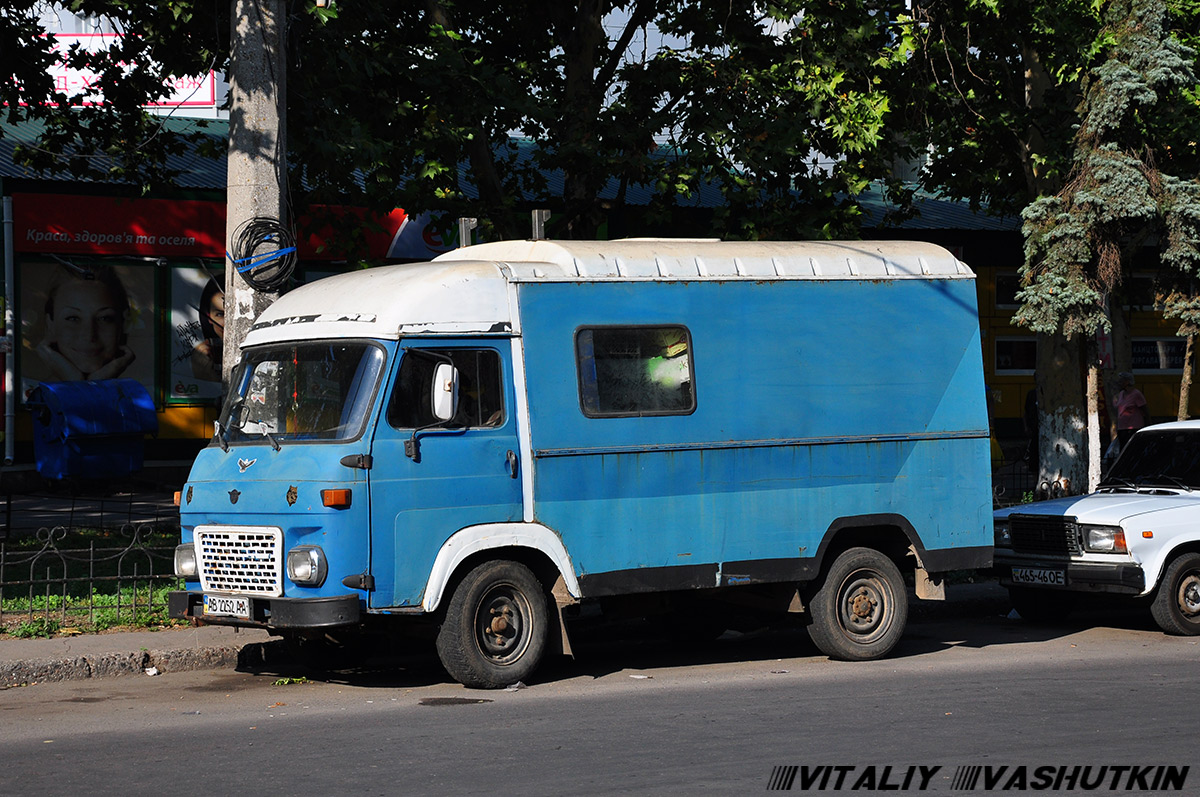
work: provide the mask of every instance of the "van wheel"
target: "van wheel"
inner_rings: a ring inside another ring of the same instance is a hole
[[[1012,586],[1008,588],[1010,603],[1023,620],[1031,623],[1040,624],[1062,622],[1070,616],[1075,606],[1075,596],[1071,593],[1052,590]]]
[[[1185,553],[1171,561],[1163,575],[1151,607],[1152,616],[1161,629],[1168,634],[1189,636],[1200,635],[1200,554]]]
[[[889,653],[903,634],[907,616],[907,592],[900,572],[892,560],[875,550],[861,547],[848,549],[837,557],[810,602],[812,621],[808,628],[809,636],[819,649],[831,658],[846,660],[868,660],[881,657]]]
[[[468,573],[453,593],[437,636],[436,645],[440,660],[451,677],[470,688],[500,688],[526,679],[535,671],[545,651],[550,617],[548,599],[539,581],[525,565],[510,561],[495,561],[479,565]]]

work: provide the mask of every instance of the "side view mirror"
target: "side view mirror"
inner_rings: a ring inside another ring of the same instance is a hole
[[[433,414],[438,421],[446,422],[452,419],[457,412],[459,375],[457,370],[451,363],[438,363],[435,368],[432,384],[431,403]]]

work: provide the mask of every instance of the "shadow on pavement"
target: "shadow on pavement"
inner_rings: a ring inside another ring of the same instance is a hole
[[[625,621],[572,628],[571,635],[575,657],[548,655],[532,681],[538,685],[579,678],[598,679],[616,673],[735,663],[762,663],[801,658],[823,658],[799,621],[737,631],[727,631],[717,639],[682,642],[662,637],[661,626],[642,621]],[[1158,632],[1145,607],[1126,600],[1095,599],[1092,604],[1057,623],[1029,623],[1010,611],[1007,605],[993,600],[980,603],[973,609],[914,614],[905,635],[890,657],[903,658],[929,655],[955,647],[981,648],[999,645],[1047,641],[1068,636],[1096,627]],[[368,649],[358,662],[329,661],[324,666],[300,663],[281,642],[268,643],[269,652],[256,660],[247,660],[238,670],[258,676],[276,678],[298,678],[368,688],[409,688],[452,683],[441,667],[431,640],[398,638]]]

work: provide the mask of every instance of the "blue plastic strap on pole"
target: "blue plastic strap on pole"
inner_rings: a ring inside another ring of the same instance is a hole
[[[292,253],[296,251],[296,247],[289,247],[272,252],[240,259],[234,258],[230,252],[226,251],[226,255],[235,265],[239,273],[243,273],[263,264]],[[245,263],[245,265],[237,265],[241,263]]]

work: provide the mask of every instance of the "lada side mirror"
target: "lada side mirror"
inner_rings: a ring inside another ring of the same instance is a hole
[[[458,396],[458,383],[459,377],[457,369],[451,363],[437,363],[432,382],[431,404],[434,417],[439,421],[446,422],[452,419],[457,412]]]

